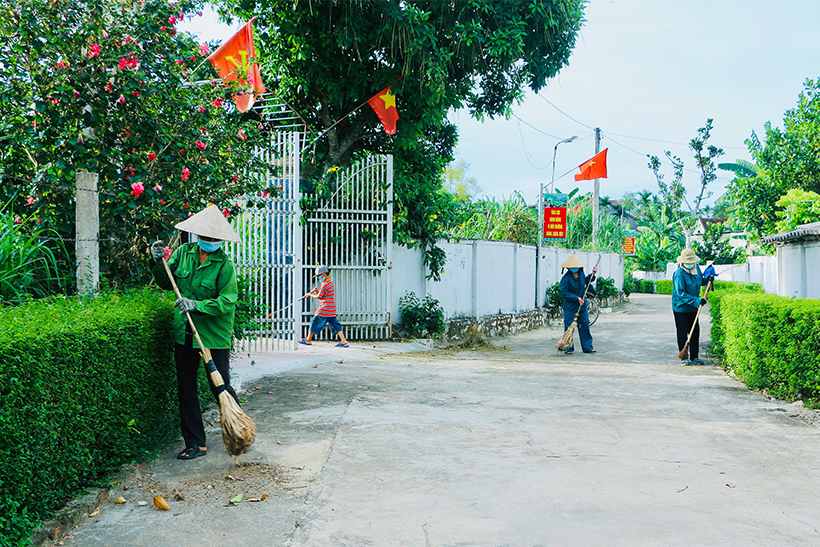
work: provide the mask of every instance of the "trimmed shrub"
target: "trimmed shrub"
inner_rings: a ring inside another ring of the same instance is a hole
[[[673,284],[672,280],[659,280],[655,282],[656,294],[664,294],[671,295],[673,291]]]
[[[597,297],[603,300],[606,299],[617,296],[619,291],[616,286],[614,278],[603,277],[599,277],[596,282],[597,290]]]
[[[427,294],[423,300],[418,298],[414,292],[408,292],[398,300],[401,317],[401,327],[408,336],[418,338],[423,336],[434,337],[443,334],[445,330],[444,311],[438,300]]]
[[[85,299],[49,299],[0,310],[0,487],[0,546],[27,544],[32,525],[46,518],[84,487],[96,483],[125,463],[144,457],[178,432],[172,332],[173,294],[149,290],[120,295],[107,294]]]
[[[560,282],[557,282],[547,288],[545,307],[549,309],[552,316],[557,316],[561,314],[563,303],[563,297]]]
[[[820,301],[811,299],[793,299],[762,293],[754,287],[734,287],[734,291],[718,291],[710,297],[712,308],[712,351],[726,369],[730,370],[751,389],[764,389],[773,396],[787,400],[801,399],[812,407],[820,407]]]
[[[631,293],[636,292],[636,286],[637,280],[631,276],[631,274],[624,278],[622,290],[627,298]]]

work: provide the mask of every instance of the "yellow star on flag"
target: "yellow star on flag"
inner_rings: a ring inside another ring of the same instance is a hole
[[[384,102],[385,110],[391,107],[396,108],[396,98],[389,90],[384,94],[379,96]]]

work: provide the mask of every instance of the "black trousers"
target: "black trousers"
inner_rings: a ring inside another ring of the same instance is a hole
[[[697,312],[673,312],[676,326],[678,347],[679,351],[683,350],[690,332],[694,323]],[[698,322],[693,332],[689,347],[689,359],[692,360],[698,357],[699,351],[699,338],[700,326]]]
[[[199,400],[197,376],[201,357],[198,349],[193,348],[191,334],[187,333],[184,345],[175,344],[175,357],[178,385],[179,408],[181,423],[181,430],[186,447],[206,447],[206,439]],[[230,349],[211,349],[210,351],[217,369],[221,376],[226,387],[226,391],[232,395],[238,404],[238,398],[234,390],[230,385],[229,366]],[[214,397],[218,397],[215,388],[208,374],[208,382]]]

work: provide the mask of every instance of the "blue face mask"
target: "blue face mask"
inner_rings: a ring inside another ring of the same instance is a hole
[[[575,273],[579,272],[581,268],[577,267],[573,268],[569,268],[570,271],[574,273]]]
[[[220,249],[223,243],[223,241],[208,242],[200,239],[197,243],[202,250],[210,253],[214,252]]]

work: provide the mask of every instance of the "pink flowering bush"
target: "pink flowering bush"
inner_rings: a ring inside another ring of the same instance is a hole
[[[259,124],[239,115],[234,108],[230,89],[220,85],[190,85],[190,81],[215,80],[214,68],[201,60],[213,48],[174,28],[181,19],[200,10],[201,1],[99,2],[92,0],[53,3],[36,0],[19,0],[0,11],[0,27],[9,30],[5,38],[12,48],[0,64],[4,100],[0,101],[0,192],[3,199],[68,239],[73,238],[75,209],[71,199],[77,170],[99,172],[101,238],[118,240],[101,244],[101,259],[113,281],[140,284],[147,273],[143,253],[134,251],[148,246],[147,234],[168,239],[175,232],[173,225],[212,202],[234,214],[238,196],[264,189],[250,176],[233,180],[234,173],[268,169],[253,152],[259,133]],[[38,63],[29,63],[24,52],[37,50]],[[71,257],[65,267],[74,268]]]

